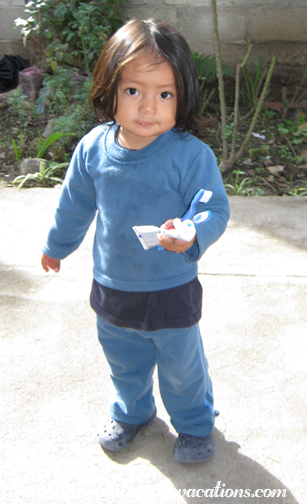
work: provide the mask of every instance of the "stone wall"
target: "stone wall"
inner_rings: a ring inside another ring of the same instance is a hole
[[[243,59],[246,53],[246,40],[253,43],[254,47],[249,63],[250,67],[256,68],[259,58],[268,65],[273,54],[278,57],[278,64],[276,70],[286,82],[300,75],[307,66],[307,0],[217,0],[219,32],[223,59],[233,71],[237,62]],[[123,9],[126,16],[130,17],[166,19],[185,36],[192,50],[208,54],[214,54],[212,13],[210,0],[130,0],[130,4],[124,4]]]
[[[250,67],[256,67],[260,55],[264,63],[269,63],[273,54],[278,57],[277,72],[282,75],[284,79],[290,79],[298,73],[302,72],[307,65],[307,0],[217,0],[218,10],[219,29],[223,59],[233,70],[237,61],[242,59],[246,52],[246,40],[254,43],[254,48],[250,63]],[[208,54],[214,54],[213,41],[213,29],[211,5],[211,0],[130,0],[129,4],[124,1],[122,10],[125,17],[154,18],[167,20],[185,36],[192,50]],[[16,17],[26,17],[23,13],[24,4],[23,0],[0,0],[0,59],[5,53],[26,55],[27,51],[23,46],[17,30],[13,28],[13,22]]]

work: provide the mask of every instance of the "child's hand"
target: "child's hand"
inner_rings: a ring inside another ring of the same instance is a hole
[[[160,245],[167,250],[176,253],[181,253],[186,251],[192,246],[194,242],[197,242],[197,235],[190,241],[185,241],[168,237],[163,234],[159,232],[158,237]],[[165,222],[161,227],[162,228],[169,229],[173,228],[173,219],[172,219]]]
[[[55,271],[56,273],[60,271],[60,260],[58,260],[51,258],[43,253],[42,257],[41,262],[43,269],[47,272],[49,272],[49,269],[51,269]]]

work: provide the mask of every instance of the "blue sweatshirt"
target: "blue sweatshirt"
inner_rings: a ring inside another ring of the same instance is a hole
[[[63,259],[78,248],[97,212],[96,230],[93,251],[94,267],[93,272],[95,280],[102,285],[122,291],[147,292],[166,289],[185,284],[197,276],[197,262],[207,248],[219,238],[225,230],[229,216],[229,205],[214,154],[210,148],[190,134],[169,131],[141,150],[128,150],[118,145],[116,138],[117,124],[97,126],[81,140],[76,148],[66,175],[54,221],[43,250],[46,255],[56,259]],[[212,216],[209,220],[197,225],[197,242],[183,254],[177,254],[166,251],[160,252],[155,249],[144,250],[132,228],[136,225],[162,225],[166,220],[183,216],[196,192],[201,188],[212,191],[213,195],[207,204],[198,203],[197,212],[211,210]]]

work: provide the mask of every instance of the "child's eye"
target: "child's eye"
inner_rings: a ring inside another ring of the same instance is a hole
[[[162,92],[160,96],[162,97],[160,98],[166,99],[170,99],[173,95],[169,92]]]
[[[138,95],[138,93],[137,89],[133,88],[128,88],[127,90],[126,88],[126,93],[129,95],[134,96]]]

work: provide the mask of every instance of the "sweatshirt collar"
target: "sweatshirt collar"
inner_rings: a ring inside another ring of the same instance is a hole
[[[119,126],[116,122],[115,124],[109,127],[104,138],[104,146],[107,154],[114,159],[121,162],[134,162],[143,161],[151,157],[161,150],[168,144],[175,133],[171,130],[163,134],[162,134],[151,143],[145,147],[139,150],[131,150],[121,147],[118,143],[116,139],[116,134]]]

